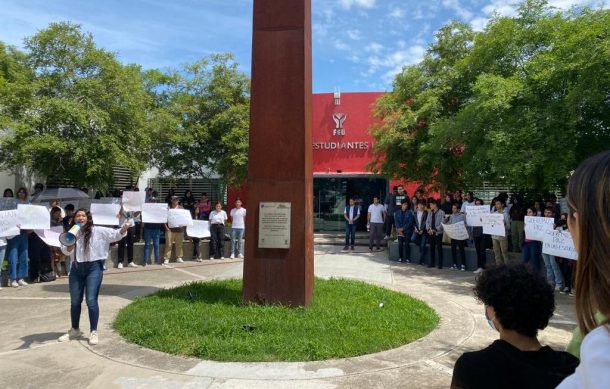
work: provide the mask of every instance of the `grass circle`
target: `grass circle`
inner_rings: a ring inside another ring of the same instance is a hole
[[[316,279],[312,303],[306,308],[289,308],[282,306],[266,306],[242,303],[242,280],[228,280],[192,283],[177,288],[166,290],[141,298],[121,309],[113,325],[115,330],[127,340],[147,348],[169,353],[217,361],[265,362],[274,361],[312,361],[356,356],[387,350],[409,343],[426,335],[437,326],[439,318],[431,308],[421,301],[400,293],[358,281],[339,279]]]

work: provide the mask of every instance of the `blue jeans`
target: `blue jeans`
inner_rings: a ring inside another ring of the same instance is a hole
[[[563,277],[561,271],[557,262],[554,256],[548,254],[542,253],[543,258],[546,270],[546,276],[548,283],[556,288],[563,288]]]
[[[354,246],[355,244],[355,236],[357,224],[356,223],[350,224],[346,222],[345,225],[345,246]]]
[[[161,228],[152,228],[144,227],[143,235],[144,241],[144,263],[148,265],[150,257],[150,246],[152,241],[154,253],[155,263],[160,264],[161,262],[159,244],[161,232]]]
[[[425,262],[427,250],[427,244],[428,236],[427,234],[423,234],[419,235],[420,234],[413,233],[411,240],[413,242],[419,247],[420,253],[419,264],[425,263]]]
[[[231,233],[230,255],[233,255],[234,253],[238,255],[243,255],[242,248],[242,241],[245,229],[241,228],[232,228]],[[235,247],[237,249],[234,251]]]
[[[22,279],[28,276],[28,233],[21,232],[20,234],[11,239],[7,240],[7,254],[9,262],[9,280],[14,281],[12,280]]]
[[[522,246],[522,250],[523,260],[525,264],[530,264],[531,268],[535,273],[539,273],[541,269],[541,258],[540,260],[542,246],[541,242],[535,241],[530,242],[524,242]]]
[[[6,251],[6,245],[2,246],[0,246],[0,283],[2,279],[1,275],[2,273],[2,269],[5,257]]]
[[[71,304],[71,326],[75,329],[79,328],[82,301],[85,294],[86,296],[86,303],[88,307],[88,311],[91,331],[96,331],[98,323],[99,315],[98,296],[103,277],[103,270],[104,260],[97,260],[97,261],[77,263],[76,261],[72,261],[72,267],[69,277],[69,285]]]

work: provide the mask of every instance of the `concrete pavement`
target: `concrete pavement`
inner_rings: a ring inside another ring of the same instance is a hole
[[[342,253],[338,246],[316,246],[315,271],[318,277],[340,277],[360,279],[421,298],[436,310],[441,318],[440,326],[424,338],[396,349],[365,356],[327,361],[295,363],[221,363],[169,355],[127,343],[111,330],[111,322],[120,308],[130,303],[134,298],[151,293],[161,288],[174,287],[186,282],[242,277],[242,260],[207,261],[202,264],[191,262],[162,267],[111,269],[106,272],[100,296],[100,345],[90,347],[85,340],[60,343],[55,339],[69,328],[69,299],[66,278],[50,283],[32,285],[18,289],[4,288],[0,293],[0,382],[6,388],[274,388],[437,388],[448,387],[454,362],[462,352],[479,349],[491,343],[498,335],[488,327],[483,314],[483,307],[472,298],[474,275],[470,272],[430,269],[417,265],[398,264],[387,260],[387,251],[372,253],[361,247],[353,253]],[[542,342],[556,349],[563,349],[569,340],[575,321],[572,297],[557,294],[557,310],[549,328],[539,334]],[[86,308],[83,304],[82,327],[88,328]]]

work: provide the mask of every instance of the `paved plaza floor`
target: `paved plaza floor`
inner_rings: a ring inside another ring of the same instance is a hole
[[[427,336],[415,342],[389,351],[358,357],[317,362],[293,363],[223,363],[173,356],[139,347],[124,341],[111,329],[111,322],[120,308],[130,303],[134,298],[151,293],[161,288],[173,287],[188,282],[242,277],[242,260],[208,261],[201,264],[194,262],[142,268],[110,269],[105,274],[100,296],[100,344],[90,347],[86,340],[58,343],[57,338],[70,327],[67,279],[15,289],[3,288],[0,292],[0,383],[3,388],[312,388],[443,388],[449,386],[453,365],[461,353],[482,348],[497,338],[497,333],[488,328],[483,308],[472,296],[474,276],[471,272],[431,269],[422,266],[391,263],[387,260],[387,251],[370,253],[364,248],[357,248],[355,253],[343,254],[338,246],[316,246],[315,272],[318,277],[343,277],[363,280],[411,295],[427,302],[441,317],[439,327]],[[564,349],[576,324],[573,297],[556,294],[557,309],[549,327],[540,334],[541,342],[557,349]],[[81,327],[88,328],[87,307],[83,304]]]

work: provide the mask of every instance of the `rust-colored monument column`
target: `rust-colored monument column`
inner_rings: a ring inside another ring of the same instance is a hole
[[[254,0],[253,50],[248,179],[248,215],[246,219],[247,235],[244,268],[244,300],[268,304],[279,303],[291,306],[305,306],[310,303],[313,292],[313,200],[311,110],[311,0]]]

